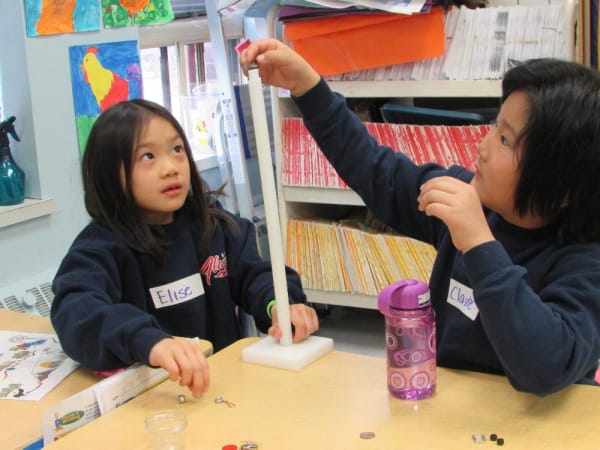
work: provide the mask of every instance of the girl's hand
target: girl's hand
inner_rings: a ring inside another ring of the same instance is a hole
[[[170,380],[174,381],[179,380],[180,386],[187,386],[194,396],[199,396],[208,390],[209,384],[209,374],[208,363],[198,343],[191,339],[183,338],[164,338],[152,347],[149,357],[149,363],[153,366],[161,367],[168,372]]]
[[[463,253],[480,244],[494,240],[493,236],[485,218],[479,197],[473,186],[451,177],[445,176],[429,180],[422,185],[420,193],[418,197],[419,209],[429,216],[435,216],[444,222],[449,229],[454,246]]]
[[[304,340],[319,329],[318,317],[316,311],[312,308],[305,304],[292,304],[290,307],[290,320],[294,330],[292,340],[294,344]],[[277,311],[277,306],[273,306],[271,310],[272,318],[272,326],[268,329],[268,334],[276,339],[280,339],[282,336],[282,331],[278,324]]]
[[[240,53],[239,58],[243,71],[247,76],[249,67],[253,63],[258,65],[261,79],[264,83],[289,90],[292,96],[298,97],[307,92],[319,82],[320,76],[299,54],[278,40],[272,39],[261,39],[252,43]]]

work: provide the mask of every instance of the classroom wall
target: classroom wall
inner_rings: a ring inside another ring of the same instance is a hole
[[[49,271],[54,271],[74,238],[89,219],[83,205],[83,195],[79,170],[79,156],[69,69],[68,48],[73,45],[81,45],[138,39],[138,31],[134,28],[109,29],[93,32],[31,37],[26,37],[22,1],[3,9],[0,15],[0,75],[3,107],[2,117],[17,116],[16,128],[23,142],[11,145],[15,159],[26,173],[26,195],[54,199],[54,211],[51,215],[0,228],[0,288],[24,282]],[[220,184],[218,169],[203,174],[212,186]]]

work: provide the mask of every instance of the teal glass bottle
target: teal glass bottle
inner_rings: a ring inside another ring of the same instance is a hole
[[[12,157],[8,135],[10,134],[17,142],[19,139],[13,125],[16,118],[12,116],[0,123],[0,206],[16,205],[22,203],[25,197],[25,174],[22,169],[18,166]]]

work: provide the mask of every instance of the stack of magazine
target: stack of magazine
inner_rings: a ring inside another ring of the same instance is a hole
[[[463,6],[451,8],[446,14],[445,23],[445,52],[442,56],[406,63],[328,76],[329,81],[355,81],[370,80],[374,81],[413,80],[463,80],[500,79],[512,63],[538,57],[553,57],[568,60],[566,10],[562,3],[542,6],[505,6],[471,9]]]
[[[367,122],[365,124],[370,133],[380,143],[407,155],[418,164],[435,162],[446,167],[457,164],[468,168],[472,166],[477,154],[477,145],[492,126],[487,124],[460,126],[428,125],[399,124]],[[282,184],[288,186],[335,188],[348,188],[323,155],[312,137],[302,122],[302,118],[284,118],[282,123],[283,151]]]
[[[375,295],[386,286],[399,279],[416,279],[428,282],[436,252],[434,248],[428,244],[406,237],[385,233],[381,233],[358,227],[354,224],[290,219],[287,228],[287,264],[297,270],[301,276],[304,287],[308,289],[370,295]]]

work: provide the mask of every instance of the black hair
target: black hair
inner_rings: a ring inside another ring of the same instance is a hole
[[[222,192],[223,186],[216,191],[211,191],[206,183],[200,176],[195,165],[189,143],[181,126],[172,114],[159,104],[144,99],[136,99],[118,103],[102,113],[95,122],[89,134],[82,162],[82,172],[85,206],[89,215],[122,237],[131,247],[140,252],[150,254],[156,261],[162,261],[168,244],[160,226],[150,225],[143,220],[132,193],[130,177],[133,153],[143,129],[153,117],[159,117],[168,121],[175,129],[183,141],[190,169],[190,192],[183,207],[189,207],[201,221],[202,231],[200,247],[203,254],[207,250],[219,219],[236,229],[237,225],[225,211],[217,206],[217,198]],[[122,168],[124,173],[124,188],[121,172]]]
[[[502,103],[515,91],[524,92],[528,99],[527,122],[518,139],[520,179],[516,187],[514,208],[522,216],[529,212],[539,215],[556,228],[559,243],[575,243],[599,241],[600,235],[600,73],[578,63],[549,58],[539,58],[520,63],[506,72],[502,82]]]

